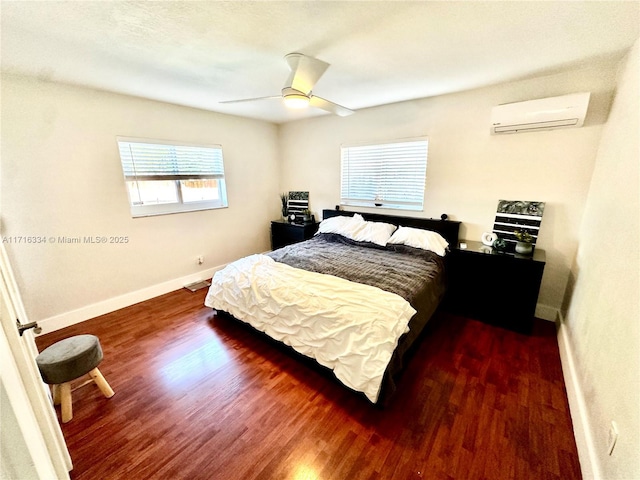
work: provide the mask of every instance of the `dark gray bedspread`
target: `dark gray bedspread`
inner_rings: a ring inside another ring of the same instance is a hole
[[[438,302],[444,290],[443,271],[443,259],[434,253],[402,245],[382,247],[372,244],[353,241],[336,234],[318,234],[308,241],[290,245],[267,254],[275,260],[303,270],[332,275],[359,283],[370,285],[401,296],[417,309],[422,301],[430,300]],[[426,294],[428,299],[420,298]]]
[[[319,234],[304,242],[287,246],[269,253],[273,259],[291,266],[309,271],[337,276],[352,281],[377,287],[401,296],[411,304],[417,312],[412,318],[409,324],[410,331],[402,336],[386,372],[378,404],[385,405],[396,389],[394,378],[402,369],[405,355],[437,308],[444,294],[446,285],[444,260],[435,253],[401,245],[381,247],[368,243],[355,242],[335,234]]]

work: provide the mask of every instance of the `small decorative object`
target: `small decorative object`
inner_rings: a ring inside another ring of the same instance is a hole
[[[495,233],[491,232],[484,232],[482,235],[481,240],[484,245],[489,247],[493,246],[494,243],[498,237]]]
[[[306,209],[301,212],[303,217],[303,221],[304,223],[308,223],[311,222],[311,211],[308,209]]]
[[[290,214],[288,217],[288,219],[290,223],[294,223],[296,219],[296,215],[294,214]]]
[[[448,219],[448,215],[445,213],[443,213],[440,218],[442,219],[440,220],[446,221]]]
[[[504,251],[506,248],[506,243],[504,239],[498,237],[493,243],[493,248],[497,250],[498,251]]]
[[[532,241],[533,243],[533,237],[528,231],[524,230],[515,230],[513,233],[517,240],[515,247],[515,252],[522,255],[531,255],[533,250]]]
[[[523,255],[528,256],[532,254],[532,247],[531,243],[521,242],[517,242],[515,248],[515,252],[521,255]]]
[[[309,209],[309,191],[290,191],[288,195],[288,210],[290,214],[295,214],[295,223],[303,223],[303,218],[302,211]]]
[[[281,202],[281,209],[282,217],[283,219],[287,219],[288,215],[288,194],[286,193],[282,193],[280,194]]]

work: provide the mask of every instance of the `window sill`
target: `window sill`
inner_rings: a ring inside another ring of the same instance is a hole
[[[140,218],[144,217],[166,215],[217,209],[228,208],[228,205],[222,205],[218,202],[214,203],[210,202],[196,202],[188,204],[169,204],[155,205],[131,206],[131,216],[134,218]]]

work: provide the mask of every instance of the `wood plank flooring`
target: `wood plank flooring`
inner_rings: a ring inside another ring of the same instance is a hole
[[[207,290],[192,292],[181,290],[37,338],[39,349],[74,334],[89,333],[99,336],[105,356],[100,369],[117,394],[107,400],[93,384],[73,391],[73,419],[62,426],[74,465],[72,479],[143,479],[284,480],[465,479],[571,480],[581,478],[553,323],[536,321],[532,335],[527,336],[445,313],[435,314],[398,384],[399,392],[387,409],[380,409],[233,320],[216,316],[202,304]]]

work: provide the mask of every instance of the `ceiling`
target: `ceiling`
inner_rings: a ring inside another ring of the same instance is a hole
[[[640,3],[636,1],[446,1],[381,1],[195,2],[185,1],[147,2],[1,1],[1,71],[35,77],[279,123],[328,113],[316,109],[288,110],[279,99],[236,104],[219,104],[226,100],[278,95],[289,73],[284,54],[298,51],[332,64],[313,89],[313,93],[354,110],[396,102],[454,92],[554,72],[605,57],[622,56],[640,34]]]

